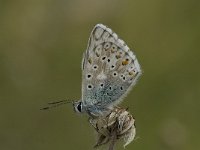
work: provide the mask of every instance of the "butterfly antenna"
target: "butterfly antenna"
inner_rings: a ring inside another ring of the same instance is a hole
[[[68,103],[73,103],[71,101],[67,100],[62,100],[58,101],[48,102],[48,104],[53,105],[51,104],[56,104],[65,103],[63,104]]]
[[[46,110],[54,108],[60,106],[64,104],[73,103],[72,101],[66,100],[62,100],[58,101],[48,102],[48,106],[42,108],[39,110]]]

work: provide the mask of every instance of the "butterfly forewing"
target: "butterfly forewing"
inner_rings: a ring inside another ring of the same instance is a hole
[[[82,92],[82,99],[83,103],[86,107],[90,108],[90,111],[95,111],[98,113],[119,103],[126,94],[136,82],[141,73],[140,67],[138,61],[133,53],[124,42],[124,41],[118,38],[117,34],[112,31],[111,29],[101,24],[97,24],[94,28],[90,36],[87,49],[84,55],[83,60],[83,65],[82,67],[83,71]]]

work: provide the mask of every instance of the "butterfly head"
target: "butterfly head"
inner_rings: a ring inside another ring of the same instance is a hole
[[[77,102],[73,102],[74,111],[80,113],[84,112],[83,111],[83,105],[81,101],[75,101]]]

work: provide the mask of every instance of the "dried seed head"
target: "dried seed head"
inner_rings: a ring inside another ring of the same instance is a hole
[[[131,143],[132,142],[134,138],[136,133],[135,124],[135,120],[132,116],[126,109],[120,108],[114,108],[111,112],[111,113],[106,116],[95,118],[90,118],[90,124],[94,127],[98,134],[98,138],[97,142],[95,146],[96,147],[106,144],[109,142],[110,142],[110,146],[109,149],[113,149],[111,147],[113,147],[115,143],[118,139],[124,139],[125,142],[124,147]]]

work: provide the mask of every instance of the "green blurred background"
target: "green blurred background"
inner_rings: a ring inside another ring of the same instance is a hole
[[[199,67],[200,61],[200,1],[196,0],[86,0],[21,0],[15,1],[0,0],[0,150],[76,150],[80,149],[91,150],[95,142],[95,136],[93,128],[87,123],[87,116],[74,114],[71,104],[49,111],[38,110],[48,102],[54,100],[66,99],[78,100],[81,95],[81,65],[82,55],[86,48],[89,35],[95,24],[102,23],[113,29],[135,52],[143,70],[143,74],[138,83],[121,105],[127,107],[136,119],[137,135],[136,140],[128,146],[126,150],[195,150],[200,149],[200,107],[200,71]],[[117,150],[123,149],[121,144],[117,145]]]

